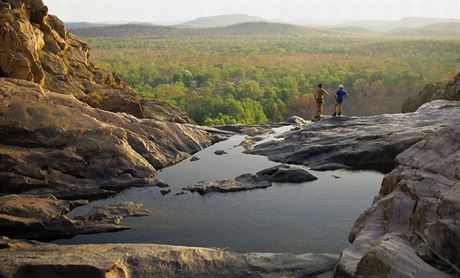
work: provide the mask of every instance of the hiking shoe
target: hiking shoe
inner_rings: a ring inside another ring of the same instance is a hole
[[[337,113],[335,112],[331,115],[334,117],[338,116],[337,115]]]
[[[341,116],[341,112],[340,113],[339,111],[338,116]]]

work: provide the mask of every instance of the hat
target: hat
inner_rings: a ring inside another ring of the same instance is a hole
[[[338,88],[343,89],[344,86],[341,84],[338,86]]]

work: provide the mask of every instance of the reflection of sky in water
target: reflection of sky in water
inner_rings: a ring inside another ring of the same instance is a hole
[[[244,252],[291,252],[295,253],[320,252],[330,252],[337,253],[347,246],[348,234],[355,220],[370,204],[373,196],[377,193],[383,174],[369,171],[351,171],[341,170],[325,172],[310,171],[319,180],[300,184],[274,184],[271,188],[232,193],[212,193],[203,196],[190,193],[174,197],[183,187],[201,180],[211,180],[232,178],[244,173],[253,173],[277,164],[262,156],[248,155],[242,153],[243,147],[236,147],[245,137],[241,135],[237,135],[224,142],[218,143],[196,154],[201,160],[192,162],[188,159],[159,172],[159,177],[171,185],[172,193],[162,197],[159,188],[131,188],[109,199],[98,201],[91,204],[109,203],[115,201],[131,201],[140,202],[151,211],[151,216],[136,218],[126,218],[123,223],[133,229],[120,232],[89,235],[80,235],[72,239],[57,241],[64,243],[92,243],[115,242],[138,243],[157,243],[192,246],[221,247],[228,247],[232,250]],[[78,208],[71,214],[78,214],[88,210],[88,206]],[[217,150],[225,150],[228,154],[218,156],[213,153]],[[270,140],[280,132],[289,129],[285,127],[270,135]],[[336,179],[333,175],[341,177]]]

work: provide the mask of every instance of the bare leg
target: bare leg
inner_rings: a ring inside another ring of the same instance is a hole
[[[342,104],[340,104],[342,103],[338,104],[338,110],[339,116],[342,112]]]

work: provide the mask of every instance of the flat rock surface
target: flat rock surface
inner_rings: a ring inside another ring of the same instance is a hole
[[[278,253],[254,253],[244,254],[208,248],[202,248],[147,244],[110,244],[88,245],[54,245],[50,244],[41,246],[17,248],[0,249],[0,277],[53,277],[57,276],[62,277],[274,277],[315,277],[324,273],[330,273],[336,262],[338,256],[327,254],[304,254],[298,255]]]
[[[71,218],[65,215],[69,211],[78,206],[87,204],[87,201],[75,201],[59,200],[51,195],[41,195],[43,196],[21,194],[21,195],[9,194],[11,195],[0,196],[0,229],[2,234],[15,238],[43,239],[73,236],[77,234],[88,233],[97,233],[115,231],[127,229],[129,228],[119,224],[124,217],[135,216],[145,216],[149,214],[148,210],[143,209],[142,205],[130,202],[113,203],[101,206],[95,206],[86,214],[82,216]]]
[[[307,171],[303,169],[291,167],[288,165],[276,165],[278,166],[271,167],[258,172],[257,175],[266,179],[273,182],[282,182],[295,183],[299,183],[316,180],[318,179],[314,176]]]
[[[327,117],[317,122],[301,126],[300,129],[287,132],[282,136],[286,139],[279,141],[272,141],[257,145],[247,153],[267,156],[271,160],[284,163],[304,165],[317,168],[333,163],[337,166],[341,164],[353,168],[389,171],[396,166],[395,157],[400,153],[431,134],[450,124],[460,124],[460,102],[439,100],[425,104],[414,113],[381,115],[366,117]]]
[[[337,277],[372,277],[376,276],[393,277],[448,277],[460,275],[460,125],[453,125],[438,131],[397,156],[399,166],[384,177],[381,188],[372,205],[356,221],[349,236],[351,245],[342,252],[336,273]]]
[[[212,192],[231,192],[242,191],[265,188],[272,186],[272,182],[298,183],[316,180],[317,178],[305,170],[298,168],[291,167],[287,165],[277,165],[260,171],[254,175],[252,174],[244,174],[232,179],[213,181],[201,181],[193,185],[188,186],[183,189],[192,192],[197,192],[201,194],[204,194]]]
[[[273,184],[269,181],[259,176],[250,174],[244,174],[232,179],[216,181],[201,181],[193,185],[183,188],[191,192],[197,192],[201,194],[204,194],[212,192],[232,192],[249,190],[269,187]]]

